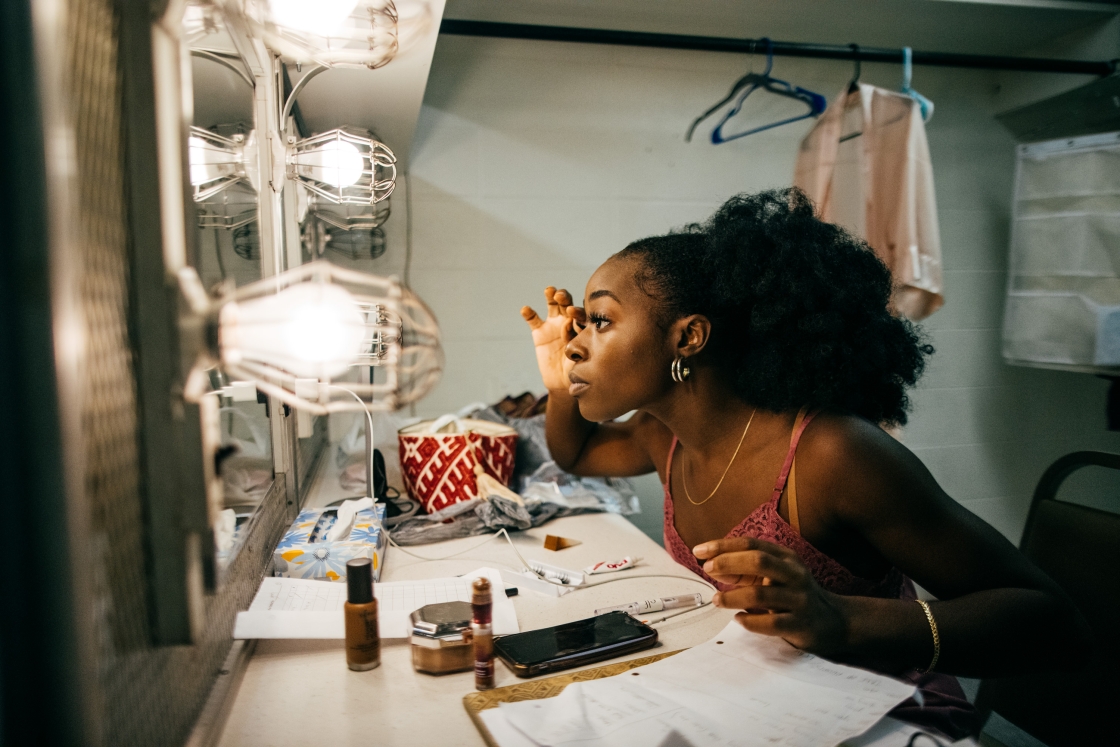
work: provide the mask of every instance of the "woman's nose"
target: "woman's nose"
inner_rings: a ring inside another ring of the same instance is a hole
[[[567,343],[564,352],[566,357],[573,362],[581,361],[586,359],[586,350],[581,341],[582,332]]]

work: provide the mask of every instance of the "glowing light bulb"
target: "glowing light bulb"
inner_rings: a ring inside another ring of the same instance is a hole
[[[359,0],[270,0],[269,5],[272,19],[276,24],[298,32],[305,32],[324,37],[331,37],[341,32]]]
[[[207,144],[200,137],[190,136],[188,146],[188,152],[190,168],[190,181],[193,187],[204,184],[213,178],[211,169],[206,161]]]
[[[325,380],[343,373],[360,357],[366,334],[366,325],[353,296],[340,286],[323,283],[301,283],[275,294],[223,306],[220,315],[220,347],[223,360],[229,363],[253,362],[270,365],[298,376]]]
[[[312,156],[312,176],[337,188],[344,188],[355,184],[362,176],[364,169],[364,159],[356,147],[349,142],[334,140],[324,144]]]
[[[213,184],[212,188],[200,190],[213,194],[243,179],[248,178],[245,165],[244,148],[245,138],[241,135],[235,135],[233,140],[196,127],[192,127],[188,142],[188,156],[191,185],[197,188]],[[196,188],[195,200],[200,199],[200,191]]]

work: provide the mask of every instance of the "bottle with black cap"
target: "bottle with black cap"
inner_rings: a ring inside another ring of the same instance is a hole
[[[344,605],[346,658],[349,669],[356,671],[365,671],[378,667],[380,663],[380,643],[378,623],[378,604],[373,592],[372,565],[370,558],[358,558],[347,561],[347,576],[348,600]]]

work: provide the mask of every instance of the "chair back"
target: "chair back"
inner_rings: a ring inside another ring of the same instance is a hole
[[[1077,469],[1092,465],[1120,470],[1120,455],[1097,452],[1077,452],[1062,457],[1047,469],[1036,488],[1020,548],[1024,554],[1066,591],[1085,617],[1094,633],[1096,647],[1090,664],[1077,671],[1039,674],[982,681],[977,697],[977,707],[984,713],[994,711],[1051,747],[1120,744],[1120,733],[1115,714],[1120,686],[1120,519],[1120,515],[1055,499],[1060,484]],[[1029,659],[1031,652],[1022,652]]]

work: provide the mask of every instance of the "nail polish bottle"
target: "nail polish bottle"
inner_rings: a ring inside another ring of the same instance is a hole
[[[378,623],[378,603],[373,594],[372,565],[370,558],[357,558],[347,562],[347,582],[348,600],[344,605],[346,659],[349,669],[356,671],[365,671],[378,667],[380,663],[380,641]]]
[[[476,690],[489,690],[495,686],[494,675],[492,620],[492,602],[490,581],[484,577],[474,580],[472,587],[472,624],[475,682]]]

